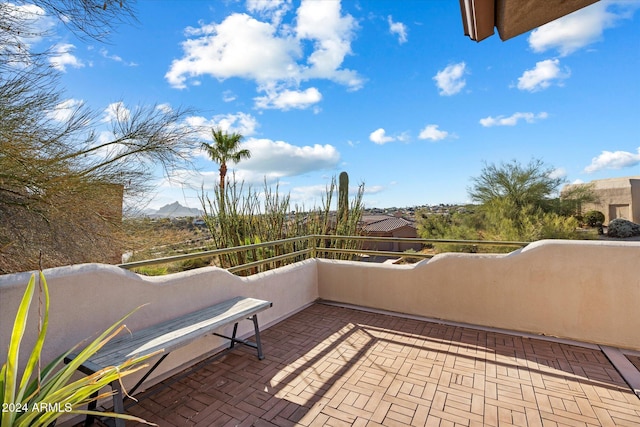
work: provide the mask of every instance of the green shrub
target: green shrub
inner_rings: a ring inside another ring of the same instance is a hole
[[[605,216],[602,212],[595,210],[590,210],[583,215],[583,219],[584,223],[590,227],[595,227],[602,224],[605,220]]]
[[[147,276],[160,276],[168,274],[169,272],[167,265],[157,266],[149,266],[139,267],[131,270],[136,273]]]
[[[184,271],[199,268],[205,267],[211,265],[212,257],[208,257],[206,258],[201,258],[186,260],[181,262],[181,267],[180,271]]]

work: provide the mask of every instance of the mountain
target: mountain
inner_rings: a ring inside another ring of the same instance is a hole
[[[146,216],[153,218],[160,218],[191,217],[195,217],[202,216],[204,212],[202,210],[195,208],[191,208],[180,205],[177,201],[170,204],[163,206],[157,210],[153,210],[146,213]]]

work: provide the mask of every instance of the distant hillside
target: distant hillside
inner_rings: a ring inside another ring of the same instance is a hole
[[[180,203],[176,201],[176,202],[163,206],[156,210],[149,210],[145,211],[145,216],[152,218],[165,218],[188,217],[195,217],[202,216],[204,212],[202,210],[195,208],[190,208],[180,205]]]

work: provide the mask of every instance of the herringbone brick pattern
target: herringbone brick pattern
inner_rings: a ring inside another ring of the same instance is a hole
[[[554,426],[640,426],[640,402],[601,352],[597,350],[547,341],[409,319],[320,304],[316,304],[262,332],[266,359],[259,361],[251,349],[238,349],[217,360],[202,363],[187,373],[172,378],[146,392],[138,404],[127,411],[162,426]]]

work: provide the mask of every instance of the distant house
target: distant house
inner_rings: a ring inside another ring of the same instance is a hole
[[[621,218],[640,223],[640,176],[633,176],[631,177],[617,178],[597,180],[592,181],[588,184],[593,185],[593,189],[599,200],[595,203],[583,204],[582,209],[583,213],[593,209],[602,212],[605,217],[605,225],[615,218]],[[564,188],[569,188],[572,186],[568,186]]]
[[[384,215],[366,215],[362,217],[362,234],[366,236],[381,237],[418,238],[415,222],[399,217],[395,217]],[[402,252],[411,249],[418,251],[422,249],[422,244],[418,243],[402,242],[373,242],[367,241],[363,243],[363,249],[374,250]]]

